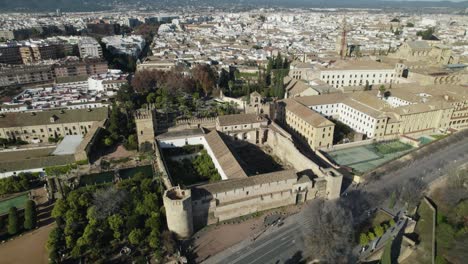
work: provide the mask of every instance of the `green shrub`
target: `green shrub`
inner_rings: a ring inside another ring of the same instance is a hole
[[[104,140],[104,145],[108,147],[113,145],[114,144],[114,140],[110,137],[106,137]]]
[[[359,241],[360,245],[362,245],[363,246],[368,244],[369,242],[369,237],[366,235],[368,234],[362,233],[361,232]]]
[[[135,134],[131,134],[130,136],[129,134],[127,141],[124,146],[127,150],[136,150],[138,148],[138,144],[137,135]]]
[[[374,229],[374,231],[377,237],[381,237],[384,233],[384,231],[382,227],[383,226],[376,226]]]
[[[68,164],[68,165],[48,167],[44,169],[47,175],[50,176],[58,176],[69,173],[72,170],[77,168],[77,165],[75,164]]]
[[[78,165],[85,165],[89,164],[89,160],[87,159],[83,160],[76,161],[77,166]]]
[[[13,235],[17,234],[19,231],[19,225],[18,212],[16,207],[12,207],[9,209],[8,222],[8,234]]]
[[[17,176],[13,176],[5,178],[1,178],[0,181],[0,195],[8,194],[13,193],[20,192],[28,190],[34,185],[31,183],[37,179],[37,174],[27,173],[21,173]]]
[[[25,217],[24,223],[24,227],[26,230],[30,230],[35,228],[37,225],[37,218],[36,205],[34,201],[32,200],[28,200],[26,203],[25,208],[24,219]]]

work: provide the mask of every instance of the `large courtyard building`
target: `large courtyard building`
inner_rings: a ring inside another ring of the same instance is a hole
[[[66,110],[57,110],[33,112],[15,113],[2,113],[0,116],[0,138],[22,140],[31,143],[47,142],[49,138],[57,138],[69,135],[84,135],[90,130],[94,123],[106,120],[108,116],[108,110],[106,106],[102,108]]]
[[[317,113],[323,118],[332,118],[344,123],[357,132],[363,134],[368,138],[385,139],[390,139],[405,135],[419,135],[437,132],[444,132],[450,129],[463,129],[468,127],[468,114],[466,110],[468,95],[468,90],[463,86],[425,86],[411,84],[395,85],[385,92],[377,91],[366,91],[347,94],[338,93],[304,97],[299,97],[282,101],[278,104],[294,105],[297,109],[285,107],[286,112],[279,111],[277,119],[289,129],[309,141],[308,135],[312,126],[307,125],[313,117],[318,120]],[[320,145],[312,149],[329,146],[330,145]],[[287,118],[289,112],[290,119]]]

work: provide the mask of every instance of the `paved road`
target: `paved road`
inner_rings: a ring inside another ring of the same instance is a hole
[[[261,235],[254,241],[246,240],[237,245],[210,258],[203,263],[207,264],[222,263],[242,264],[249,263],[296,263],[303,258],[303,254],[305,246],[303,234],[310,221],[306,218],[305,213],[301,213],[291,216],[284,221],[282,226],[271,226],[265,233]]]
[[[375,193],[387,188],[391,188],[398,185],[403,181],[413,178],[417,178],[421,180],[426,184],[430,183],[446,173],[449,168],[453,166],[460,166],[468,162],[468,136],[462,140],[455,142],[438,149],[437,151],[430,155],[414,161],[409,165],[400,169],[381,176],[380,179],[369,182],[363,189],[365,192]]]
[[[297,227],[289,226],[280,229],[279,231],[259,239],[250,246],[239,252],[237,252],[225,259],[224,258],[225,263],[260,263],[284,263],[296,253],[304,247],[302,240],[298,239],[299,235]]]
[[[308,256],[304,241],[304,236],[307,232],[308,220],[302,212],[287,219],[282,227],[278,227],[262,236],[254,242],[246,241],[209,259],[204,263],[241,263],[245,264],[254,263],[284,263],[292,258],[299,252],[304,256]],[[433,181],[442,175],[453,165],[460,166],[468,162],[468,137],[464,137],[461,141],[454,142],[438,149],[432,154],[428,156],[414,161],[407,166],[385,174],[378,179],[374,180],[359,188],[365,194],[379,194],[385,189],[388,191],[398,187],[410,178],[418,178],[427,184]],[[383,206],[382,201],[377,201],[371,206]],[[353,199],[351,195],[340,199]],[[298,263],[293,261],[290,263]]]

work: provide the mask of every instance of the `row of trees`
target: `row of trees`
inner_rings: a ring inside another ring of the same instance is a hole
[[[115,98],[115,102],[112,106],[109,119],[109,124],[106,132],[103,136],[103,145],[107,146],[111,146],[117,143],[121,143],[129,150],[133,150],[137,148],[137,138],[135,128],[135,122],[133,116],[135,110],[141,107],[144,102],[144,96],[135,92],[132,86],[128,85],[123,85],[119,90]]]
[[[151,176],[146,176],[141,173],[137,173],[130,179],[123,180],[113,186],[105,185],[83,187],[69,193],[66,198],[57,200],[52,213],[57,223],[57,227],[51,232],[47,245],[50,254],[50,258],[53,263],[60,262],[62,253],[69,259],[84,258],[87,262],[100,263],[117,255],[122,247],[127,246],[134,252],[133,256],[143,256],[152,255],[158,259],[164,254],[173,254],[175,250],[175,242],[172,234],[166,231],[162,220],[165,212],[161,206],[161,199],[162,188],[160,184],[153,180]]]
[[[388,223],[383,223],[374,227],[373,226],[373,230],[366,233],[361,233],[359,239],[359,241],[360,245],[364,246],[375,239],[376,238],[380,237],[391,227],[395,226],[395,222],[392,218]]]
[[[251,92],[256,91],[267,97],[276,97],[280,99],[284,97],[284,79],[289,73],[290,62],[287,58],[283,58],[281,54],[277,54],[279,55],[269,58],[266,68],[259,70],[258,74],[246,74],[248,73],[241,74],[235,70],[231,70],[228,72],[224,70],[221,72],[219,80],[219,87],[223,89],[224,93],[232,97],[248,96]]]
[[[284,77],[288,76],[290,64],[287,58],[282,58],[281,54],[278,54],[278,56],[270,58],[267,67],[265,77],[265,82],[267,86],[271,86],[271,90],[270,95],[276,97],[280,99],[284,98],[285,91],[284,88]]]
[[[138,93],[144,93],[155,92],[159,89],[164,89],[170,94],[176,94],[179,92],[183,92],[188,93],[203,92],[205,96],[210,95],[216,88],[218,78],[217,73],[210,65],[198,65],[193,68],[189,74],[184,74],[183,70],[179,68],[176,68],[169,71],[147,70],[138,71],[135,75],[132,81],[132,85]]]
[[[25,205],[24,214],[22,219],[19,211],[16,207],[12,207],[9,209],[7,225],[7,233],[11,236],[17,235],[23,231],[31,230],[37,227],[37,214],[36,205],[33,200],[28,200]],[[1,219],[0,226],[0,232],[4,226],[3,219]]]
[[[0,195],[10,194],[13,193],[25,191],[30,189],[34,186],[34,182],[39,179],[37,174],[29,173],[21,173],[17,176],[13,176],[5,178],[1,178],[0,181]]]

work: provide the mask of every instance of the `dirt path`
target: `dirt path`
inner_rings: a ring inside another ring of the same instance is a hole
[[[22,263],[35,264],[48,264],[48,253],[45,247],[48,237],[49,233],[56,224],[49,224],[33,231],[16,238],[14,240],[6,242],[0,245],[0,255],[1,257],[0,262],[3,264],[18,264]]]

